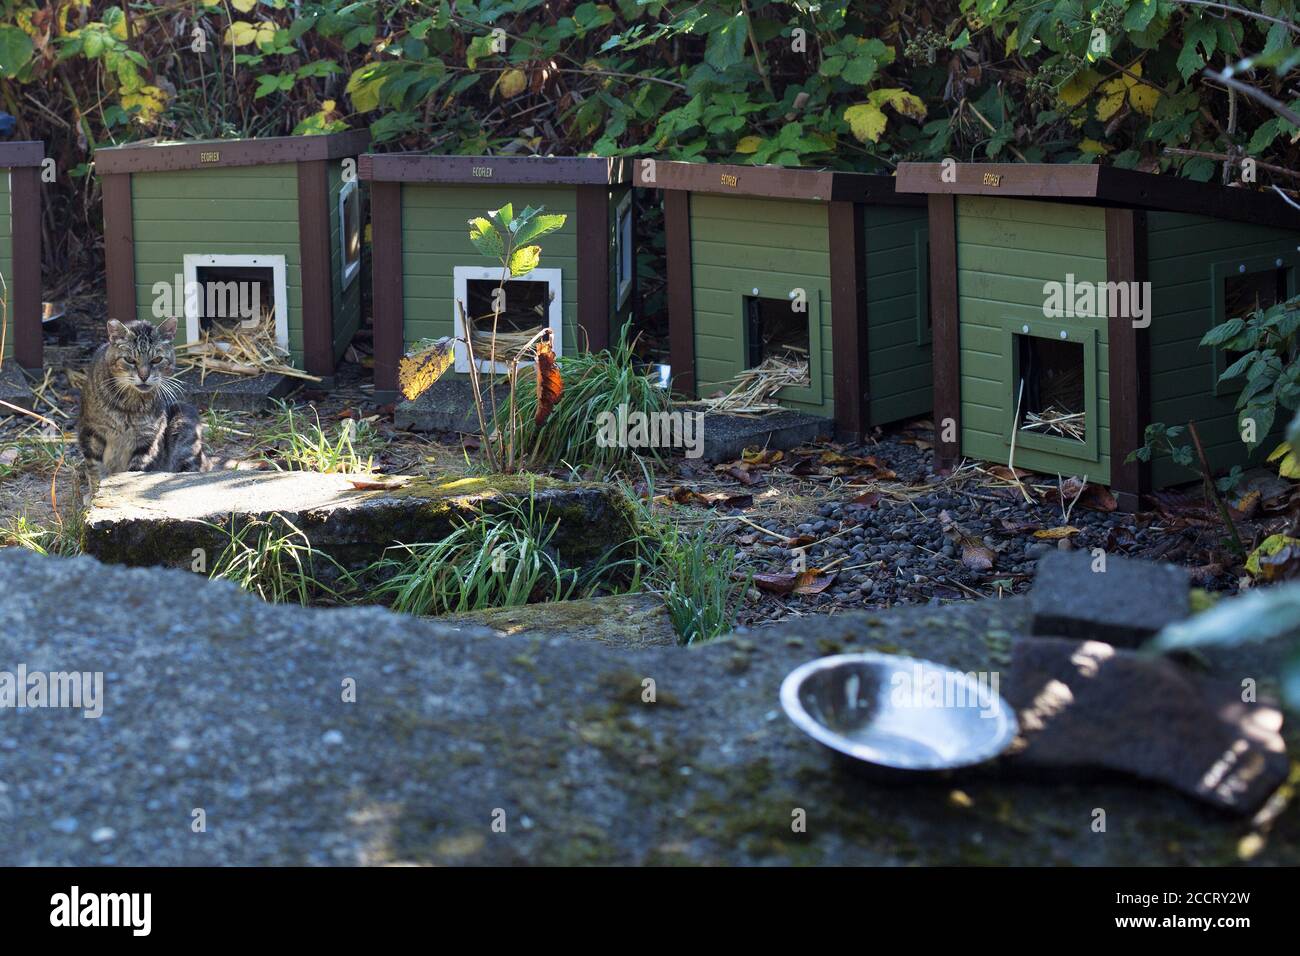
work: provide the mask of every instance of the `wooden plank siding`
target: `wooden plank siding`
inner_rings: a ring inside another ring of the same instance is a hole
[[[132,212],[137,318],[157,323],[153,308],[155,282],[173,284],[182,272],[184,254],[283,255],[286,263],[289,345],[294,365],[303,366],[302,301],[297,168],[293,163],[263,166],[231,167],[131,175]],[[178,324],[178,341],[184,341],[184,321]]]
[[[342,275],[343,253],[339,205],[339,198],[343,183],[343,160],[330,160],[328,164],[329,183],[328,198],[329,208],[331,291],[334,318],[333,339],[333,359],[336,364],[342,357],[361,323],[362,269],[358,269],[348,286],[344,289]],[[369,221],[367,206],[367,188],[358,180],[359,212],[359,224],[364,234],[365,224]]]
[[[878,425],[925,414],[932,409],[932,385],[933,365],[928,335],[919,335],[927,317],[918,314],[926,298],[923,287],[929,272],[922,259],[927,253],[924,241],[928,218],[927,207],[890,206],[868,204],[864,206],[867,268],[868,368],[869,424]]]
[[[1106,317],[1045,318],[1045,282],[1065,282],[1069,273],[1078,281],[1102,282],[1106,280],[1105,212],[1102,208],[979,196],[956,197],[962,453],[968,457],[1006,464],[1010,449],[1011,427],[1016,405],[1016,381],[1008,361],[1010,338],[1026,322],[1036,329],[1069,330],[1096,335],[1097,459],[1025,447],[1018,439],[1015,465],[1046,474],[1087,475],[1090,481],[1110,482],[1109,394]]]
[[[1218,471],[1262,461],[1276,443],[1264,439],[1250,457],[1237,432],[1236,390],[1217,395],[1214,350],[1199,344],[1201,338],[1212,326],[1215,289],[1210,272],[1216,263],[1281,256],[1293,259],[1300,241],[1299,233],[1279,228],[1223,221],[1205,216],[1170,212],[1148,213],[1148,255],[1153,307],[1149,332],[1151,421],[1173,426],[1194,420],[1213,468]],[[1159,456],[1151,463],[1152,486],[1157,488],[1195,480],[1195,473],[1173,463],[1169,456]],[[1281,432],[1291,415],[1281,409],[1273,432]],[[1292,295],[1299,291],[1294,267],[1290,278]]]
[[[744,322],[741,315],[742,299],[757,287],[760,297],[785,298],[797,287],[807,290],[810,316],[816,320],[820,334],[820,380],[812,383],[822,391],[820,403],[779,398],[788,407],[833,419],[834,415],[833,352],[828,213],[828,204],[805,201],[731,197],[694,193],[690,197],[696,391],[700,396],[711,394],[746,367]]]
[[[427,184],[408,182],[401,186],[404,341],[407,347],[420,339],[453,335],[455,266],[488,266],[493,263],[479,253],[469,240],[468,220],[512,202],[520,209],[525,204],[544,207],[547,214],[562,213],[568,217],[563,228],[542,238],[541,268],[562,269],[563,353],[574,354],[577,348],[577,198],[573,186],[506,186]]]
[[[13,301],[14,280],[12,254],[11,179],[11,170],[3,167],[0,171],[0,275],[4,278],[5,286],[8,290],[6,323],[3,333],[4,342],[2,358],[7,362],[13,356],[15,332]]]

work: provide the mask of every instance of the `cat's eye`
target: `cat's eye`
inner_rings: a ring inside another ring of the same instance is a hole
[[[152,365],[156,365],[160,364],[163,360],[160,356],[156,356],[152,358],[151,363]]]

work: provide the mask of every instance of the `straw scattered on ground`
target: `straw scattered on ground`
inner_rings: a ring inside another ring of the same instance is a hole
[[[268,312],[256,326],[250,328],[239,325],[232,326],[215,322],[207,329],[201,331],[199,340],[177,346],[177,364],[180,371],[197,370],[201,384],[210,372],[244,376],[275,374],[312,381],[322,380],[294,367],[290,362],[289,351],[277,342],[274,315]]]

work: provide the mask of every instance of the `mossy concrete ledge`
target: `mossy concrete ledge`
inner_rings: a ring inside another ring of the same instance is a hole
[[[0,593],[9,598],[0,639],[0,668],[104,673],[101,719],[67,706],[0,718],[0,746],[6,783],[0,857],[7,865],[190,865],[473,864],[1184,865],[1300,863],[1300,815],[1294,800],[1264,828],[1172,790],[1110,775],[1032,780],[992,773],[900,784],[876,780],[842,764],[797,730],[780,712],[779,687],[789,670],[821,654],[865,650],[905,652],[975,672],[998,670],[1029,625],[1030,607],[1020,599],[803,618],[695,647],[619,647],[557,635],[502,638],[483,628],[399,615],[378,607],[331,609],[268,605],[232,585],[168,569],[105,566],[89,558],[46,557],[0,548]],[[1209,672],[1225,679],[1276,673],[1261,644],[1207,656]],[[187,825],[195,805],[207,808],[207,833],[196,837]],[[339,697],[346,678],[355,682],[356,703]],[[1096,808],[1106,809],[1107,832],[1095,830]],[[807,828],[791,826],[802,809]]]
[[[272,520],[279,516],[306,534],[312,545],[347,566],[375,560],[389,545],[440,540],[462,521],[528,502],[557,526],[552,542],[560,562],[570,567],[584,567],[630,539],[635,525],[628,501],[616,489],[592,483],[569,483],[533,476],[460,477],[445,480],[413,479],[398,489],[358,490],[348,476],[298,472],[225,471],[200,474],[127,473],[110,476],[100,484],[86,522],[84,551],[104,561],[137,566],[156,565],[191,568],[197,549],[203,549],[210,562],[229,541],[229,530],[255,519]]]

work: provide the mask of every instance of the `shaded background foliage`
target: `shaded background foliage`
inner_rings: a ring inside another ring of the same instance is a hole
[[[825,165],[879,172],[907,159],[1103,162],[1200,178],[1236,179],[1242,158],[1255,159],[1259,182],[1293,186],[1297,130],[1259,97],[1298,107],[1288,76],[1297,61],[1294,0],[914,0],[791,2],[748,0],[561,2],[554,0],[418,0],[414,2],[113,0],[0,0],[0,107],[17,117],[15,137],[44,140],[59,172],[46,202],[46,275],[101,257],[99,194],[92,167],[95,148],[145,138],[260,136],[369,127],[380,149],[418,149],[457,153],[652,155],[750,163]],[[1239,93],[1211,74],[1231,66],[1247,87]]]

